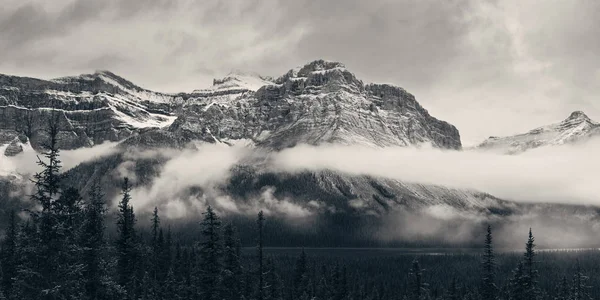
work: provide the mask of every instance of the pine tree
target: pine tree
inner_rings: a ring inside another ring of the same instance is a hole
[[[573,277],[572,284],[572,291],[570,299],[575,300],[587,300],[592,299],[590,292],[591,286],[588,286],[587,282],[589,278],[583,274],[579,261],[577,260],[575,273]]]
[[[221,263],[222,247],[220,236],[221,221],[211,207],[212,206],[208,206],[207,210],[204,214],[204,219],[202,223],[202,234],[203,238],[200,251],[201,259],[201,268],[202,272],[201,277],[202,298],[208,300],[218,299],[220,295],[219,288],[221,283],[222,261]]]
[[[483,273],[482,280],[481,295],[483,300],[493,300],[497,299],[497,288],[495,282],[495,268],[496,268],[492,242],[492,234],[491,227],[489,224],[487,227],[487,232],[485,242],[483,260],[482,265]]]
[[[257,222],[257,231],[258,235],[257,246],[258,268],[257,272],[258,278],[257,297],[256,295],[257,300],[265,300],[265,290],[264,292],[265,286],[264,278],[265,272],[264,266],[263,251],[263,242],[264,218],[264,214],[262,210],[258,213]]]
[[[0,283],[0,291],[2,291],[5,296],[11,295],[12,293],[14,283],[14,279],[17,275],[17,268],[18,262],[17,257],[18,253],[17,252],[18,227],[15,212],[11,211],[8,218],[9,222],[4,239],[2,241],[0,255],[0,270],[2,270],[2,279]]]
[[[155,255],[155,259],[153,264],[156,271],[154,281],[163,281],[166,277],[168,269],[169,268],[165,269],[165,262],[163,261],[164,257],[164,252],[166,251],[165,246],[165,241],[163,232],[162,227],[159,231],[157,242],[157,251]]]
[[[235,227],[230,222],[224,227],[223,260],[223,279],[222,283],[223,289],[223,298],[230,300],[238,300],[241,295],[241,278],[242,272],[240,260],[240,242],[237,236]]]
[[[535,265],[535,255],[536,257],[534,238],[530,227],[528,238],[526,245],[526,250],[524,254],[524,270],[522,283],[524,287],[524,300],[537,300],[539,297],[539,292],[537,286],[537,278],[538,272]]]
[[[135,216],[133,208],[130,204],[131,198],[130,194],[131,188],[128,178],[125,176],[122,187],[122,197],[118,207],[119,213],[117,224],[118,235],[116,243],[117,253],[117,283],[125,289],[129,296],[133,295],[134,287],[133,281],[137,265],[137,241],[135,229]]]
[[[105,285],[113,286],[112,282],[105,282],[109,279],[105,267],[106,263],[103,256],[106,250],[106,243],[104,235],[105,226],[104,221],[106,210],[105,204],[103,198],[104,197],[97,182],[92,187],[89,193],[89,201],[85,209],[85,219],[82,230],[81,237],[81,243],[83,247],[83,261],[84,267],[83,272],[83,276],[85,283],[85,292],[87,299],[103,299],[112,292],[104,289]]]
[[[84,218],[83,213],[83,199],[76,188],[69,187],[62,192],[60,196],[54,203],[53,208],[53,212],[56,222],[57,237],[60,245],[57,249],[57,255],[58,263],[55,271],[56,277],[53,290],[61,297],[83,298],[84,283],[81,279],[84,271],[84,264],[82,260],[84,248],[81,242],[80,235]]]
[[[58,146],[59,120],[58,114],[52,110],[47,129],[49,139],[42,144],[42,155],[47,161],[38,157],[37,163],[43,170],[33,176],[33,182],[35,186],[35,192],[31,197],[34,203],[39,204],[41,211],[30,211],[31,226],[27,232],[25,246],[21,254],[23,255],[22,264],[19,268],[18,282],[22,290],[18,292],[24,297],[48,299],[59,292],[56,288],[55,281],[58,277],[59,261],[58,255],[63,245],[59,235],[57,218],[53,205],[60,195],[60,185],[61,177],[60,173],[61,165]]]
[[[30,198],[40,206],[40,210],[30,211],[30,223],[24,232],[20,254],[21,257],[16,278],[19,290],[12,293],[24,298],[49,299],[68,297],[81,298],[81,278],[82,266],[80,261],[82,248],[78,240],[78,236],[82,220],[81,197],[76,189],[70,187],[62,192],[58,143],[59,123],[59,115],[53,109],[48,128],[48,141],[43,144],[43,155],[48,161],[38,158],[38,165],[42,167],[42,171],[34,175],[35,192]]]
[[[169,226],[167,231],[166,238],[162,238],[162,228],[159,234],[159,245],[160,243],[159,252],[159,259],[158,263],[159,267],[159,277],[161,281],[165,281],[169,270],[172,269],[172,238],[170,226]]]
[[[152,233],[151,231],[152,237],[151,243],[152,253],[152,260],[151,277],[155,282],[158,278],[159,268],[160,268],[159,263],[159,252],[160,248],[158,239],[160,228],[160,219],[158,213],[158,209],[159,208],[155,207],[153,212],[152,219]]]

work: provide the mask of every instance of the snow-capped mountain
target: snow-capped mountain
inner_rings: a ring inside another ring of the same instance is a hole
[[[3,155],[18,155],[23,151],[38,149],[46,137],[44,130],[52,110],[58,113],[61,120],[60,147],[64,149],[87,147],[106,141],[120,141],[115,152],[100,159],[83,163],[64,174],[68,184],[77,187],[84,194],[94,181],[102,184],[108,199],[115,199],[124,168],[133,173],[135,188],[148,188],[160,177],[168,157],[134,156],[130,150],[178,148],[205,143],[242,144],[269,153],[300,144],[320,145],[328,143],[374,147],[415,146],[425,143],[438,148],[457,150],[462,148],[458,130],[452,124],[434,118],[416,100],[414,96],[400,87],[384,84],[365,84],[339,62],[317,60],[289,71],[276,79],[251,73],[233,72],[221,79],[215,79],[211,87],[187,93],[165,94],[144,89],[110,72],[102,71],[91,74],[47,80],[0,75],[0,149]],[[172,199],[209,199],[216,194],[241,204],[266,196],[287,201],[302,208],[310,206],[326,210],[325,215],[333,221],[350,216],[356,218],[385,216],[389,212],[405,209],[414,211],[429,208],[473,213],[478,216],[503,216],[525,213],[529,206],[499,199],[482,191],[465,190],[329,171],[290,173],[275,171],[253,161],[245,161],[231,169],[228,179],[207,190],[199,186],[183,188],[169,195],[162,203]],[[523,149],[546,144],[572,141],[596,133],[598,126],[582,113],[576,113],[561,123],[536,130],[516,138],[492,138],[481,146],[492,148],[498,145]],[[7,180],[0,179],[0,198],[10,198],[15,187],[8,175]],[[540,208],[545,211],[559,206],[548,206]]]
[[[14,155],[21,144],[29,139],[36,150],[44,137],[44,129],[52,107],[61,115],[61,148],[68,149],[91,146],[106,141],[119,141],[132,137],[133,141],[149,141],[154,136],[169,136],[184,141],[196,140],[231,143],[242,140],[272,149],[280,149],[302,143],[317,145],[321,143],[358,144],[377,147],[414,145],[428,143],[440,148],[461,149],[459,132],[454,126],[433,117],[404,89],[390,85],[364,84],[340,63],[318,60],[290,71],[276,79],[251,73],[233,72],[222,79],[215,79],[211,87],[190,93],[166,94],[146,90],[108,71],[101,71],[91,74],[47,80],[0,75],[0,111],[4,117],[0,122],[0,144],[13,144],[7,154]],[[166,133],[139,131],[144,128],[159,128],[169,126]],[[137,134],[147,134],[143,138]]]
[[[95,73],[49,80],[0,75],[0,145],[11,144],[4,154],[11,155],[17,154],[24,143],[30,140],[32,146],[37,150],[45,135],[44,131],[52,111],[58,114],[60,119],[60,148],[71,149],[90,146],[107,141],[120,141],[132,135],[141,128],[168,126],[177,118],[172,113],[177,96],[154,92],[141,88],[126,80],[108,71],[99,71]]]
[[[516,154],[532,149],[545,146],[558,145],[583,141],[600,134],[600,124],[593,121],[583,111],[575,111],[567,118],[561,122],[537,128],[526,133],[505,137],[491,137],[476,147],[476,149],[494,151],[501,153]]]
[[[259,77],[227,77],[222,81],[215,81],[215,86],[207,91],[215,91],[219,94],[205,92],[194,94],[177,120],[169,127],[169,131],[196,139],[228,142],[242,139],[251,140],[261,147],[280,149],[300,144],[312,144],[331,143],[351,145],[364,145],[376,147],[417,145],[426,142],[440,148],[461,149],[460,135],[455,127],[433,117],[415,100],[414,96],[401,88],[389,85],[371,84],[365,85],[340,63],[318,60],[288,72],[271,83]],[[253,91],[260,84],[264,85]]]
[[[269,151],[275,151],[301,144],[317,145],[327,143],[376,147],[401,146],[414,146],[425,143],[444,149],[461,149],[460,135],[455,127],[433,117],[416,101],[415,97],[400,87],[381,84],[364,84],[341,63],[318,60],[289,71],[275,79],[248,73],[232,73],[222,79],[215,79],[212,87],[181,95],[178,118],[167,128],[146,130],[128,138],[121,143],[123,150],[131,148],[183,147],[190,142],[242,144]],[[246,162],[232,170],[232,179],[217,188],[239,202],[259,196],[267,188],[272,188],[276,197],[289,198],[301,204],[320,199],[340,211],[356,211],[381,214],[399,207],[420,208],[431,205],[439,205],[489,213],[495,209],[505,210],[511,204],[481,192],[457,190],[443,187],[417,184],[366,176],[353,176],[328,171],[297,174],[274,173],[253,162]],[[118,153],[100,162],[84,164],[70,171],[75,185],[85,189],[90,180],[97,180],[116,187],[117,172],[124,159],[122,154]],[[140,159],[136,164],[143,165],[145,171],[136,172],[135,176],[149,183],[160,173],[161,160]],[[177,195],[186,198],[191,195]]]

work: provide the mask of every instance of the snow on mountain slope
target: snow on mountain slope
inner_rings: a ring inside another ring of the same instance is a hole
[[[126,80],[108,71],[99,71],[93,74],[84,74],[79,76],[65,77],[52,80],[42,80],[31,78],[0,75],[0,135],[5,137],[0,139],[0,143],[12,142],[17,135],[22,140],[31,140],[31,145],[37,149],[44,138],[44,129],[52,111],[60,115],[62,140],[60,147],[66,149],[72,149],[91,146],[106,141],[120,141],[130,136],[140,129],[151,127],[162,127],[170,125],[176,118],[173,114],[176,96],[154,92],[141,88]]]
[[[291,70],[273,82],[260,87],[256,92],[246,89],[241,90],[226,88],[224,92],[219,89],[220,81],[217,81],[215,90],[220,92],[218,96],[212,94],[198,98],[194,101],[188,100],[187,107],[175,122],[169,127],[169,131],[197,139],[207,138],[207,141],[244,139],[253,140],[262,147],[277,150],[303,143],[315,145],[323,143],[334,143],[350,145],[358,144],[375,147],[404,146],[428,143],[440,148],[461,149],[459,132],[454,126],[434,118],[416,101],[413,95],[398,87],[389,85],[371,84],[365,85],[340,63],[318,60],[296,69]]]
[[[5,144],[30,141],[34,149],[44,138],[43,128],[49,116],[49,103],[53,103],[61,118],[61,148],[68,149],[91,146],[106,140],[121,142],[118,153],[109,158],[88,163],[69,171],[70,180],[83,191],[96,176],[110,187],[116,187],[121,175],[116,170],[129,159],[125,154],[130,148],[157,149],[166,147],[183,148],[192,142],[234,144],[270,151],[275,151],[301,144],[321,145],[329,143],[375,147],[431,145],[438,148],[458,150],[462,148],[458,130],[450,124],[432,117],[405,89],[389,84],[365,84],[339,62],[317,60],[289,71],[276,79],[245,73],[232,73],[222,79],[215,79],[212,87],[190,93],[164,94],[145,90],[124,79],[106,71],[48,81],[20,77],[0,76],[0,114],[9,117],[0,119],[0,136]],[[241,201],[261,194],[263,190],[272,187],[283,196],[292,195],[291,201],[299,203],[315,200],[344,209],[377,214],[403,207],[418,208],[438,205],[490,213],[497,208],[504,209],[513,205],[483,193],[362,176],[355,176],[328,171],[299,174],[272,173],[250,160],[242,162],[231,176],[253,184],[249,186],[230,183],[221,188],[227,193],[235,194],[234,189],[249,194],[236,199]],[[135,177],[144,178],[143,184],[149,185],[160,176],[161,167],[166,163],[165,159],[137,161],[133,165],[143,166]],[[259,169],[248,173],[243,171],[247,166]]]
[[[505,137],[490,137],[474,149],[510,154],[517,154],[532,149],[545,146],[560,145],[582,141],[594,136],[600,135],[600,124],[593,121],[582,111],[575,111],[567,118],[561,122],[537,128],[526,133]]]

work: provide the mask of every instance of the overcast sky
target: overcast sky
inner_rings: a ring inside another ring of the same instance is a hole
[[[584,110],[590,117],[600,120],[600,98],[597,92],[600,86],[600,0],[516,0],[498,1],[464,0],[291,0],[287,1],[251,0],[177,0],[63,0],[43,1],[1,0],[0,21],[0,73],[46,78],[93,72],[96,68],[110,70],[146,88],[165,92],[187,91],[208,86],[214,77],[222,77],[234,68],[276,76],[296,66],[321,58],[342,62],[363,81],[392,83],[406,88],[435,116],[458,126],[465,144],[475,143],[490,135],[508,135],[564,119],[574,110]]]

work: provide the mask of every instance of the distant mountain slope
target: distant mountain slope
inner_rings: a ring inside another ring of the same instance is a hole
[[[60,148],[73,149],[90,146],[107,141],[120,141],[130,136],[140,128],[153,127],[162,127],[170,124],[176,118],[173,114],[175,96],[145,90],[114,74],[106,71],[99,71],[95,73],[71,77],[65,77],[52,80],[44,80],[22,77],[0,75],[0,145],[10,143],[12,151],[3,153],[11,156],[19,153],[18,148],[29,140],[33,149],[38,149],[45,136],[44,128],[52,111],[58,114],[61,120]]]
[[[495,151],[502,153],[515,154],[539,147],[553,145],[559,145],[584,141],[589,138],[600,134],[600,124],[593,121],[583,112],[579,111],[575,111],[567,118],[559,123],[541,127],[532,130],[526,133],[505,137],[491,137],[476,147],[476,149]]]

